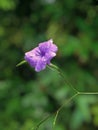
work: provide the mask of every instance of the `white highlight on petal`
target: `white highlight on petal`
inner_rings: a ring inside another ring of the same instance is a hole
[[[53,43],[53,39],[49,39],[51,40],[48,40],[48,42]]]

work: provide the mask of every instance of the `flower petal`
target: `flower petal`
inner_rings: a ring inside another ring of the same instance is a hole
[[[46,67],[47,62],[46,61],[45,59],[41,58],[37,63],[35,67],[35,71],[39,72],[40,71],[45,69]]]
[[[51,49],[50,50],[54,52],[57,52],[58,49],[56,45],[55,44],[51,44]]]
[[[47,41],[39,44],[39,50],[44,53],[49,52],[47,51],[51,51],[56,52],[58,49],[56,45],[54,43],[53,45],[53,40],[51,39]]]
[[[47,41],[39,44],[39,48],[42,53],[48,52],[49,49],[51,45],[49,41],[48,43]]]
[[[24,57],[27,62],[33,67],[35,67],[41,56],[40,55],[40,51],[38,47],[36,47],[36,48],[30,51],[25,53],[25,57]]]
[[[26,56],[25,55],[25,60],[32,66],[30,67],[35,67],[40,58],[41,57],[32,57],[34,58]]]
[[[47,59],[47,63],[50,64],[50,60],[57,55],[55,54],[57,53],[55,53],[51,51],[50,52],[45,54],[45,59]]]

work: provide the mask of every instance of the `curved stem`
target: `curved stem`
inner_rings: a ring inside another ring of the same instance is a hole
[[[58,107],[60,108],[56,111],[55,119],[54,117],[53,125],[57,124],[56,123],[57,118],[60,111],[63,107],[73,99],[78,95],[79,95],[79,92],[77,92],[67,100],[60,106],[62,107]]]
[[[70,86],[70,88],[71,88],[76,92],[78,92],[78,90],[74,87],[73,86],[68,80],[66,80],[65,76],[61,70],[61,69],[56,66],[55,65],[51,63],[51,64],[48,65],[49,68],[58,72],[58,73],[63,79],[66,85],[67,82],[68,86]]]
[[[38,130],[41,124],[45,122],[51,115],[49,115],[47,116],[38,123],[35,128],[32,128],[32,130]]]
[[[51,114],[47,116],[38,123],[35,128],[32,129],[34,130],[38,130],[40,126],[41,125],[48,119],[54,115],[55,114],[56,114],[54,118],[53,125],[54,126],[55,126],[58,115],[61,109],[68,103],[78,95],[79,93],[78,92],[76,93],[67,100],[61,105],[62,106],[58,108],[58,110]]]
[[[71,89],[72,88],[75,92],[76,93],[72,96],[61,105],[58,109],[58,110],[48,116],[40,121],[36,126],[34,129],[34,130],[38,130],[41,124],[43,123],[49,118],[55,114],[56,114],[54,118],[53,125],[54,127],[59,113],[62,108],[73,99],[77,96],[80,95],[91,95],[96,94],[97,96],[98,92],[81,92],[77,90],[77,89],[73,87],[71,83],[67,80],[66,80],[64,75],[61,70],[62,69],[60,69],[56,66],[52,64],[49,65],[47,65],[50,69],[55,71],[58,72],[59,75],[63,78],[64,82],[68,84],[68,87],[69,85]],[[25,61],[24,61],[19,64],[18,65],[18,66],[22,64],[23,63],[25,63]]]
[[[54,126],[56,123],[57,118],[60,111],[65,105],[77,96],[80,95],[97,95],[98,93],[98,92],[78,92],[80,91],[77,92],[64,103],[62,105],[56,112],[56,113],[53,124]]]

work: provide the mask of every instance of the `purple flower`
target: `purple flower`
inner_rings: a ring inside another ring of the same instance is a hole
[[[58,49],[56,45],[52,43],[54,42],[53,41],[51,38],[50,40],[40,43],[39,43],[38,47],[37,47],[30,51],[25,53],[25,57],[24,57],[27,62],[32,66],[30,67],[34,67],[36,69],[34,70],[38,72],[45,69],[47,64],[50,64],[51,59],[56,56],[56,53]]]

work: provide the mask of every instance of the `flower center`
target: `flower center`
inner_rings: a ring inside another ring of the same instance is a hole
[[[45,52],[41,51],[41,57],[45,56]]]
[[[45,52],[43,51],[37,51],[37,54],[36,55],[41,57],[45,56]]]

